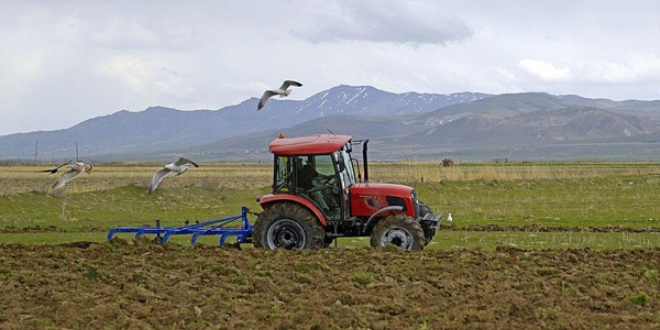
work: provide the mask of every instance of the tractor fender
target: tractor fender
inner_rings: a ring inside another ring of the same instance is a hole
[[[368,219],[365,223],[363,231],[363,234],[367,230],[369,223],[378,215],[385,212],[392,211],[402,211],[404,207],[400,206],[389,206],[381,209],[373,213]]]
[[[258,199],[257,202],[261,205],[262,209],[266,209],[276,202],[287,201],[296,203],[300,204],[310,210],[317,218],[324,227],[327,227],[327,223],[323,214],[312,202],[305,198],[299,196],[287,194],[268,194]]]

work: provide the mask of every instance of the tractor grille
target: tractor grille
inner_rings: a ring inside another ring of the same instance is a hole
[[[386,200],[389,206],[399,206],[403,207],[403,211],[407,211],[407,207],[404,199],[399,197],[390,196],[386,196]]]

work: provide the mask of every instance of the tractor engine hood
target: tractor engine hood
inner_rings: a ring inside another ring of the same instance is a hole
[[[368,217],[382,209],[389,206],[402,206],[403,212],[413,218],[416,218],[416,201],[412,201],[413,188],[407,186],[392,184],[385,184],[359,183],[352,186],[350,190],[351,199],[351,212],[352,216],[363,217]],[[386,213],[381,216],[386,216],[390,213]]]
[[[355,183],[351,188],[351,194],[355,197],[359,198],[363,198],[367,196],[391,196],[403,198],[409,198],[414,188],[402,185],[395,184],[373,183]]]

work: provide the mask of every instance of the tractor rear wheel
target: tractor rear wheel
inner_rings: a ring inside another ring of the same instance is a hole
[[[291,249],[295,248],[304,249],[319,249],[325,247],[325,233],[323,228],[316,217],[307,209],[299,204],[291,203],[277,203],[264,210],[258,217],[255,222],[253,229],[253,243],[255,247],[269,249],[273,250],[278,248]]]
[[[397,214],[388,217],[379,221],[374,227],[371,236],[370,242],[372,247],[384,247],[390,244],[397,246],[400,249],[406,251],[413,251],[422,250],[425,245],[425,239],[423,230],[418,222],[408,216]]]

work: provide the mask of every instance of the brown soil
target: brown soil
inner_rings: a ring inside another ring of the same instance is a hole
[[[404,253],[387,249],[330,249],[315,251],[271,251],[204,246],[154,245],[142,240],[133,245],[117,239],[114,243],[78,242],[55,246],[0,245],[0,329],[62,328],[79,329],[334,329],[464,329],[586,329],[640,329],[660,327],[659,250],[635,250],[597,252],[586,250],[525,251],[499,247],[494,253],[477,250],[431,251]]]
[[[660,232],[660,228],[654,227],[635,228],[629,227],[607,225],[602,227],[579,227],[557,226],[549,226],[534,224],[520,225],[507,225],[503,226],[495,224],[458,226],[454,225],[445,225],[441,224],[438,230],[459,231],[474,231],[497,232],[629,232],[633,233],[650,232]],[[63,229],[52,225],[43,227],[36,225],[22,228],[11,226],[0,228],[0,233],[27,233],[50,232],[107,232],[109,229],[99,227],[85,228]],[[150,227],[150,225],[142,225],[145,227]]]
[[[53,225],[44,226],[34,225],[36,226],[21,227],[9,226],[0,228],[0,233],[30,233],[53,232],[106,232],[109,230],[99,227],[70,229],[66,230]]]

